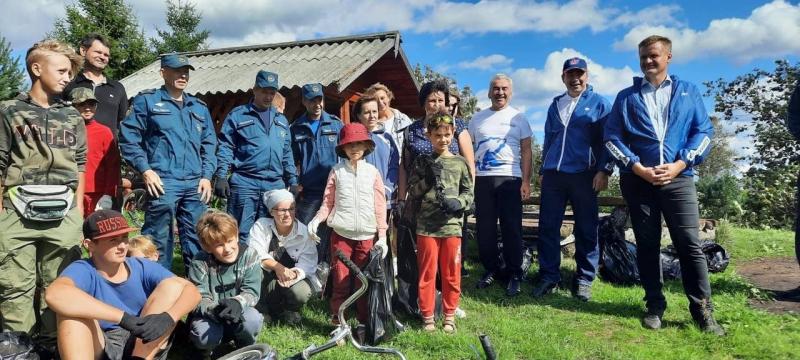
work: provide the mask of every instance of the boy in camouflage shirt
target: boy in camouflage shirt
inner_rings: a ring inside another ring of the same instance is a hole
[[[455,332],[455,311],[458,306],[460,297],[461,238],[463,223],[463,213],[473,202],[473,181],[467,162],[463,157],[450,153],[448,148],[454,137],[454,119],[448,114],[443,112],[431,118],[426,127],[433,149],[433,154],[429,156],[421,156],[416,159],[414,165],[415,170],[410,178],[409,201],[419,207],[416,230],[417,238],[417,259],[419,271],[419,308],[423,318],[424,330],[434,332],[435,283],[437,267],[441,269],[441,279],[442,301],[444,317],[443,330],[449,333]]]
[[[74,108],[60,99],[60,95],[82,63],[82,59],[68,46],[52,40],[46,40],[36,44],[27,51],[26,65],[31,81],[30,92],[20,94],[16,99],[0,102],[0,210],[0,302],[1,331],[21,331],[41,334],[48,346],[55,346],[55,318],[52,312],[39,309],[38,305],[44,306],[44,301],[34,301],[37,285],[44,288],[54,281],[60,271],[80,255],[78,246],[81,240],[83,184],[87,149],[84,121]],[[47,191],[61,193],[56,201],[61,208],[32,215],[29,206],[24,206],[26,193],[23,189],[42,191],[42,185],[53,186]],[[42,316],[40,324],[36,324],[39,310]]]

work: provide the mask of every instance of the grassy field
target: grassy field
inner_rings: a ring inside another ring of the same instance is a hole
[[[412,329],[401,334],[387,344],[402,351],[408,359],[484,359],[475,351],[480,348],[478,334],[489,335],[501,359],[800,359],[800,318],[790,315],[777,316],[750,308],[747,304],[748,297],[764,296],[736,274],[736,262],[760,257],[789,256],[793,254],[793,233],[783,231],[760,231],[724,227],[719,234],[733,258],[732,264],[723,274],[713,274],[711,278],[717,318],[729,333],[722,338],[701,333],[692,323],[680,282],[673,281],[666,284],[666,294],[669,306],[664,318],[665,328],[658,331],[647,331],[640,326],[639,317],[643,310],[641,288],[610,285],[602,281],[595,281],[593,301],[585,303],[572,299],[566,289],[539,301],[530,298],[531,284],[524,284],[522,295],[511,299],[505,297],[500,287],[479,291],[473,287],[481,271],[478,265],[467,266],[472,274],[463,284],[462,307],[469,316],[458,321],[458,334],[447,335],[440,331],[430,334],[422,332],[418,321],[408,318],[401,319]],[[277,324],[264,329],[258,339],[276,348],[282,356],[288,356],[301,350],[311,343],[322,344],[332,327],[327,324],[327,303],[317,300],[305,308],[303,326],[293,327]],[[355,359],[380,357],[357,352],[351,347],[340,347],[314,357],[321,359]],[[574,264],[566,261],[562,269],[565,278],[570,279]]]

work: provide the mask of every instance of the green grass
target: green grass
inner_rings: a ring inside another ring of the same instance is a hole
[[[797,359],[800,346],[800,318],[790,315],[776,316],[747,306],[748,297],[757,292],[735,273],[736,262],[760,257],[791,256],[793,249],[793,233],[785,231],[759,231],[729,227],[722,232],[724,242],[734,258],[733,264],[724,273],[711,275],[717,318],[729,333],[722,338],[701,333],[692,323],[680,282],[667,282],[665,292],[669,306],[664,317],[665,328],[658,331],[643,330],[639,321],[643,308],[641,287],[616,286],[600,281],[595,282],[593,300],[586,304],[571,298],[568,291],[563,290],[540,301],[533,300],[528,294],[531,290],[531,284],[523,285],[523,294],[513,299],[506,298],[500,286],[478,292],[473,285],[481,271],[479,265],[468,266],[472,276],[465,280],[461,305],[469,317],[457,321],[458,331],[456,335],[447,335],[440,331],[430,335],[421,331],[419,321],[409,318],[400,319],[411,328],[386,344],[402,351],[408,359],[481,359],[473,349],[480,349],[478,334],[489,335],[501,359]],[[332,328],[328,323],[327,303],[317,299],[303,310],[304,320],[301,327],[291,327],[279,324],[264,328],[258,339],[277,349],[282,356],[288,356],[300,351],[311,343],[322,344]],[[327,351],[315,357],[321,359],[356,359],[373,357],[346,346]],[[562,267],[564,278],[570,279],[574,263],[566,261]]]

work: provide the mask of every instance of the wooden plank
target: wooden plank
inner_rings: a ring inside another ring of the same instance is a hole
[[[626,206],[625,200],[621,197],[605,196],[599,196],[598,199],[598,206]],[[528,200],[522,201],[523,205],[541,205],[541,197],[537,196],[531,196]]]

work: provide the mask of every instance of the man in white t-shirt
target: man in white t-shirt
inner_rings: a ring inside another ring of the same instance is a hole
[[[475,201],[477,228],[477,236],[481,261],[486,272],[477,284],[477,288],[485,288],[494,283],[497,276],[507,275],[509,279],[506,294],[514,297],[520,292],[520,284],[522,276],[522,200],[530,197],[531,153],[531,131],[529,123],[522,113],[509,105],[512,95],[512,79],[503,74],[496,74],[491,81],[488,95],[492,104],[490,108],[475,114],[469,124],[469,132],[474,141],[477,175],[475,183]],[[498,217],[500,221],[506,274],[500,274],[497,232]]]

